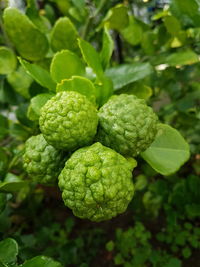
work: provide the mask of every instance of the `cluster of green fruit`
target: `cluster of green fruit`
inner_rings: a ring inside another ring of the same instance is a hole
[[[93,221],[98,221],[107,220],[125,211],[134,194],[134,187],[132,179],[132,172],[137,163],[133,158],[141,152],[147,149],[153,141],[157,132],[157,117],[151,108],[146,105],[145,101],[138,98],[132,95],[121,94],[112,96],[99,110],[83,95],[74,91],[63,91],[58,93],[53,97],[42,107],[39,122],[41,133],[28,139],[25,145],[25,152],[23,157],[24,167],[29,175],[38,183],[49,184],[55,183],[58,177],[58,184],[62,192],[62,197],[66,206],[72,209],[73,214],[81,218],[87,218]]]

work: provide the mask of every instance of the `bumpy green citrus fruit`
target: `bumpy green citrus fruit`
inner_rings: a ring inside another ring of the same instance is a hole
[[[64,165],[64,157],[63,153],[47,143],[42,134],[39,135],[30,137],[26,142],[25,145],[25,152],[23,156],[23,164],[24,168],[32,179],[37,182],[43,184],[50,184],[55,182],[60,172]]]
[[[98,121],[97,111],[95,106],[84,96],[74,91],[63,91],[58,93],[53,97],[42,107],[41,111],[41,115],[39,120],[41,132],[42,132],[47,142],[55,147],[59,149],[69,150],[73,150],[91,143],[96,133]]]
[[[91,146],[82,148],[73,153],[69,160],[65,164],[65,166],[59,176],[59,186],[62,191],[62,195],[65,205],[72,209],[75,216],[89,219],[93,221],[101,221],[110,219],[125,211],[134,194],[134,186],[132,180],[132,170],[136,165],[136,161],[133,159],[128,160],[113,150],[104,146],[100,143],[96,143]]]
[[[97,140],[103,144],[114,149],[123,155],[135,156],[141,152],[147,149],[154,140],[155,136],[157,132],[157,117],[151,108],[147,106],[144,100],[140,99],[133,95],[122,94],[117,96],[112,96],[108,102],[101,107],[98,114],[99,116],[99,129],[97,137]]]

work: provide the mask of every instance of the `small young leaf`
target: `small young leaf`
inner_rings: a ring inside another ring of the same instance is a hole
[[[34,23],[37,28],[44,33],[48,33],[49,32],[51,28],[51,24],[50,23],[46,17],[40,15],[38,5],[36,0],[27,0],[27,3],[26,14],[30,20]]]
[[[48,71],[39,66],[35,64],[31,64],[25,60],[19,59],[19,60],[21,64],[30,76],[37,82],[42,86],[47,88],[51,91],[55,92],[56,85],[55,83],[52,79]]]
[[[154,141],[148,149],[140,154],[150,165],[155,170],[163,175],[169,175],[176,172],[189,158],[190,155],[189,146],[187,143],[177,130],[168,125],[162,124],[157,125],[159,128],[157,136]]]
[[[18,246],[17,242],[13,239],[12,238],[8,238],[3,240],[0,242],[0,261],[5,264],[14,265],[12,264],[16,263],[16,258],[18,254]]]
[[[45,104],[54,94],[46,93],[42,94],[39,94],[31,99],[31,101],[28,110],[27,115],[29,119],[33,121],[37,121],[39,119],[41,107],[42,108]]]
[[[0,74],[8,74],[15,70],[17,64],[17,60],[15,55],[13,51],[9,48],[1,46],[0,49]]]
[[[61,263],[57,262],[50,258],[45,256],[37,256],[31,259],[26,261],[24,264],[20,265],[22,267],[44,267],[42,266],[49,267],[62,267]]]
[[[103,69],[101,64],[101,60],[99,55],[91,44],[86,41],[82,39],[78,39],[78,43],[83,57],[85,61],[88,64],[89,68],[90,66],[99,78],[100,80],[103,75]]]
[[[106,23],[107,26],[112,29],[119,30],[123,29],[124,28],[128,25],[128,10],[126,6],[122,4],[119,4],[112,8],[111,8],[106,16],[103,21],[104,25]]]
[[[58,83],[62,81],[64,79],[68,79],[76,75],[83,75],[85,72],[85,67],[81,60],[77,55],[72,52],[68,50],[62,50],[61,52],[57,52],[54,56],[50,67],[50,72],[53,79],[55,81]]]
[[[58,83],[57,86],[56,90],[57,92],[62,91],[76,91],[86,96],[91,102],[95,103],[96,97],[97,94],[96,89],[92,82],[88,79],[80,76],[72,76],[72,78],[70,79],[65,79],[60,82],[62,83]]]
[[[104,26],[103,39],[103,45],[100,56],[101,56],[101,60],[103,68],[106,69],[109,64],[110,59],[112,55],[114,47],[114,43],[112,39],[108,29],[105,27]]]
[[[41,32],[36,27],[29,19],[28,17],[15,8],[7,8],[6,10],[5,8],[3,19],[4,17],[4,24],[6,32],[8,36],[11,41],[15,46],[19,54],[24,58],[33,61],[39,60],[43,58],[46,54],[48,50],[48,41],[45,35]]]
[[[56,22],[52,30],[51,35],[50,43],[51,43],[52,50],[55,52],[65,49],[70,50],[76,52],[78,49],[78,42],[77,44],[78,33],[76,30],[76,29],[70,19],[66,17],[62,17],[64,18],[59,18]]]
[[[113,82],[114,90],[117,90],[125,86],[126,85],[144,78],[145,77],[151,74],[153,70],[150,64],[148,63],[134,63],[132,64],[126,64],[107,69],[106,72],[106,76],[108,76]]]
[[[6,177],[5,178],[4,182],[1,182],[0,185],[0,192],[11,193],[17,192],[21,190],[23,188],[21,187],[27,186],[27,181],[24,181],[22,180],[17,176],[11,173],[7,173]]]

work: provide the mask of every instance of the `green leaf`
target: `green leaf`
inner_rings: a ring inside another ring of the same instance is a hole
[[[148,63],[135,63],[131,64],[126,64],[114,67],[106,70],[106,74],[113,82],[114,90],[117,90],[125,86],[126,85],[144,78],[145,77],[151,74],[153,70],[151,65]]]
[[[190,248],[188,247],[184,247],[182,250],[182,254],[185,259],[189,258],[191,256],[192,252]]]
[[[26,261],[24,264],[20,265],[22,267],[37,267],[35,266],[40,267],[62,267],[61,263],[57,262],[50,258],[45,256],[37,256],[31,259]]]
[[[24,181],[22,180],[17,176],[11,173],[7,173],[6,177],[5,178],[4,182],[1,182],[0,185],[0,192],[10,193],[19,192],[22,188],[23,187],[27,186],[27,181]]]
[[[118,91],[116,92],[120,94],[123,93],[136,95],[139,98],[147,100],[148,99],[152,96],[152,89],[148,86],[147,86],[141,82],[136,82],[129,84]]]
[[[179,21],[175,18],[177,17],[171,16],[166,16],[164,19],[164,23],[167,30],[170,34],[174,36],[178,35],[178,33],[179,33],[181,29],[181,25]]]
[[[1,214],[4,209],[5,209],[7,201],[7,198],[5,193],[0,193],[0,212]]]
[[[51,28],[51,24],[50,23],[46,17],[40,15],[38,5],[36,0],[27,0],[26,14],[30,20],[34,23],[36,27],[42,31],[43,33],[47,33],[49,32]]]
[[[21,103],[16,110],[15,113],[18,121],[25,126],[30,127],[30,128],[34,127],[34,123],[28,119],[27,115],[28,107],[28,103]]]
[[[30,129],[28,129],[22,125],[18,123],[13,123],[13,121],[10,125],[9,130],[10,135],[18,140],[25,141],[28,137],[30,134]]]
[[[11,238],[7,238],[0,242],[0,259],[2,263],[7,264],[14,264],[16,262],[17,258],[16,258],[18,254],[18,246],[17,242],[13,239]]]
[[[177,65],[181,66],[186,65],[190,65],[199,62],[199,59],[197,54],[191,50],[186,50],[188,51],[181,51],[174,53],[170,54],[166,59],[166,62],[163,62],[169,64],[171,66],[177,66]]]
[[[110,252],[111,251],[113,251],[115,245],[113,241],[112,240],[107,243],[106,244],[106,250]]]
[[[150,31],[145,31],[147,32],[144,32],[142,36],[141,45],[144,51],[147,55],[154,55],[156,50],[155,41],[157,41],[158,37],[157,36],[154,32]]]
[[[54,94],[46,93],[42,94],[39,94],[31,99],[31,101],[28,110],[27,115],[29,119],[33,121],[37,121],[39,119],[40,113],[41,108],[45,105],[46,102],[54,96]]]
[[[0,147],[0,180],[2,179],[2,175],[3,177],[5,173],[6,173],[8,165],[8,156],[5,150],[3,149],[5,148]]]
[[[55,83],[52,79],[48,71],[39,66],[35,64],[31,64],[25,60],[19,59],[19,60],[21,64],[30,76],[37,82],[42,86],[47,88],[51,91],[55,92],[56,85]]]
[[[120,30],[124,28],[128,25],[129,20],[128,15],[128,10],[126,6],[122,4],[119,4],[109,10],[106,16],[103,21],[104,25],[105,23],[107,27],[111,29]]]
[[[101,79],[96,81],[95,85],[97,92],[97,102],[99,106],[101,106],[105,103],[106,103],[109,98],[113,93],[113,84],[111,79],[105,76],[104,75]]]
[[[83,63],[79,57],[75,54],[72,52],[68,50],[62,50],[61,52],[57,52],[54,56],[50,67],[50,72],[53,80],[57,82],[58,83],[62,81],[64,79],[68,79],[76,75],[83,75],[85,72],[85,67]]]
[[[56,22],[52,30],[51,35],[50,41],[52,49],[55,52],[65,49],[70,50],[76,52],[78,49],[78,42],[77,44],[78,33],[76,29],[70,19],[66,17],[62,17],[64,18],[59,18]]]
[[[0,78],[0,103],[8,103],[13,105],[17,105],[18,104],[18,100],[17,95],[10,85],[7,81],[7,80],[3,78],[1,80],[1,76]]]
[[[187,143],[177,130],[168,125],[163,124],[159,124],[158,132],[157,136],[154,141],[151,145],[145,152],[141,153],[141,155],[150,165],[155,170],[163,175],[169,175],[176,172],[190,157],[189,145]]]
[[[60,82],[62,83],[58,83],[57,86],[56,90],[57,92],[62,91],[76,91],[84,95],[93,103],[95,103],[97,94],[96,89],[92,82],[88,79],[80,76],[72,76],[72,78],[70,79],[65,79]]]
[[[0,140],[2,140],[8,133],[8,119],[4,116],[0,114]]]
[[[36,27],[28,18],[27,16],[21,13],[18,9],[14,8],[7,8],[6,10],[5,8],[3,19],[4,17],[4,24],[6,32],[9,38],[16,48],[19,54],[24,58],[33,61],[39,60],[43,58],[46,54],[48,50],[48,41],[45,35],[41,32]]]
[[[106,69],[109,64],[114,48],[114,43],[108,30],[105,26],[104,28],[103,37],[103,44],[100,56],[101,58],[101,62],[104,69]]]
[[[17,60],[15,55],[13,51],[9,48],[1,46],[0,49],[0,74],[8,74],[15,70],[17,64]]]
[[[91,44],[86,41],[82,39],[78,39],[78,43],[83,57],[85,61],[88,64],[89,68],[90,66],[99,78],[100,80],[103,75],[103,69],[101,64],[101,60],[99,55]]]
[[[172,12],[172,14],[182,21],[184,24],[185,25],[193,25],[199,28],[200,24],[199,3],[195,0],[186,0],[182,1],[178,0],[173,0],[172,2],[171,0],[171,4],[170,8]]]
[[[180,260],[176,258],[171,258],[168,263],[163,266],[164,267],[181,267],[182,265],[182,264],[181,260]]]
[[[133,16],[129,16],[129,25],[120,31],[121,34],[125,41],[126,41],[132,45],[137,45],[141,42],[142,38],[142,27],[140,25]]]
[[[25,98],[28,99],[30,98],[29,89],[30,86],[33,81],[32,77],[26,73],[25,69],[21,66],[19,66],[19,68],[15,71],[11,73],[7,76],[7,80],[10,85],[11,85],[14,90]]]

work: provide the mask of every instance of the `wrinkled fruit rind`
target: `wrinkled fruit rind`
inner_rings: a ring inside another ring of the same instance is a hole
[[[63,149],[69,151],[71,151],[83,146],[88,145],[92,142],[97,130],[98,119],[96,107],[88,100],[85,96],[73,91],[63,91],[58,93],[53,97],[42,107],[41,111],[41,115],[39,121],[41,131],[48,143],[59,149]]]
[[[65,164],[64,168],[59,176],[59,186],[62,192],[62,195],[65,205],[72,209],[74,215],[80,218],[86,218],[92,221],[98,221],[108,220],[125,211],[134,194],[134,187],[132,179],[132,170],[136,165],[136,161],[133,159],[129,161],[121,155],[113,150],[104,146],[100,143],[96,143],[91,146],[82,148],[73,153],[69,160]]]
[[[55,183],[60,172],[64,165],[64,153],[56,149],[52,146],[47,143],[42,134],[38,134],[40,135],[30,137],[26,142],[25,145],[25,152],[23,156],[23,166],[26,171],[28,174],[33,180],[33,181],[37,182],[41,184],[51,184]]]
[[[139,99],[135,96],[131,95],[122,94],[117,96],[116,95],[111,97],[108,102],[101,107],[98,114],[99,118],[99,128],[97,136],[97,140],[106,146],[110,147],[123,155],[136,156],[141,152],[147,149],[154,140],[157,132],[157,116],[153,111],[151,107],[147,106],[143,99]]]

